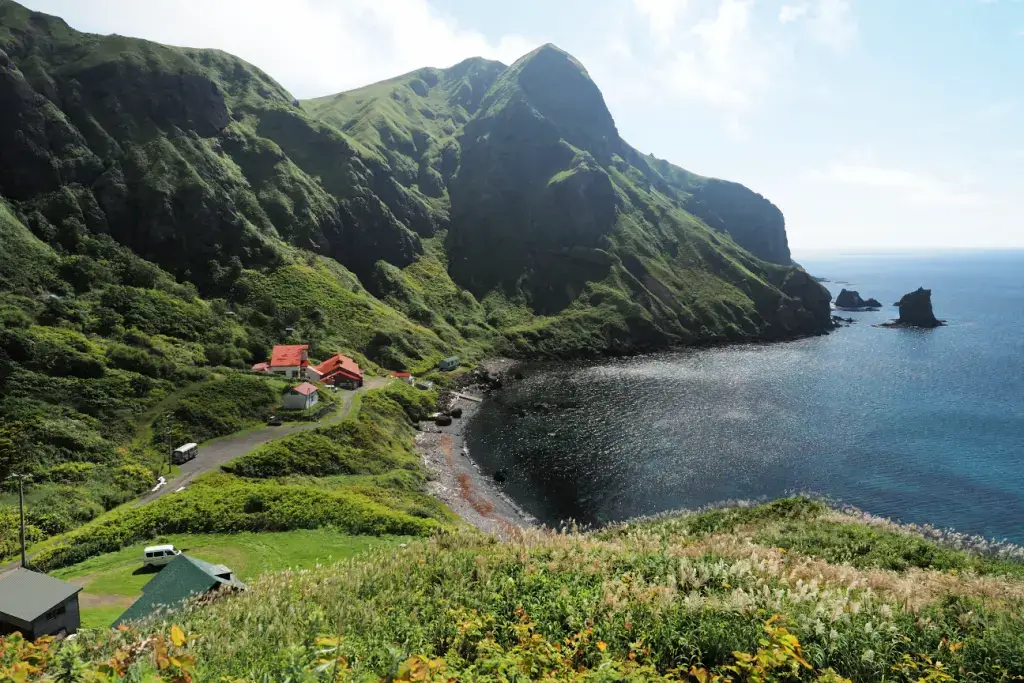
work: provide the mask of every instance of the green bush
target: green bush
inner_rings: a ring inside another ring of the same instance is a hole
[[[436,410],[438,398],[437,392],[420,390],[403,382],[392,382],[384,390],[384,395],[401,406],[411,422],[415,423],[425,420],[427,416]]]
[[[330,527],[352,534],[427,535],[441,528],[439,521],[412,516],[353,492],[328,490],[307,486],[293,486],[236,479],[227,475],[208,477],[180,493],[165,496],[150,504],[118,511],[69,533],[57,545],[41,551],[33,560],[33,565],[41,571],[50,571],[163,534],[194,533],[219,533],[245,531],[276,531]]]
[[[392,469],[417,467],[418,458],[415,453],[405,411],[388,389],[364,393],[363,407],[358,417],[346,419],[337,424],[290,436],[263,446],[223,466],[225,471],[244,477],[265,478],[299,475],[326,476],[341,474],[381,474]]]
[[[199,442],[238,431],[263,421],[271,414],[279,403],[279,393],[269,378],[253,375],[233,374],[225,379],[206,382],[189,391],[172,411],[169,425],[163,415],[154,422],[154,435],[162,439],[168,426],[172,429],[176,441],[190,441]]]

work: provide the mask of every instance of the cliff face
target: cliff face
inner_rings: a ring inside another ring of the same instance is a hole
[[[552,45],[542,47],[509,66],[474,58],[447,69],[424,69],[361,89],[300,103],[260,69],[218,51],[174,48],[134,39],[78,33],[61,21],[0,0],[0,190],[16,219],[59,254],[81,253],[96,236],[105,235],[203,292],[239,306],[255,295],[245,273],[277,273],[308,251],[339,262],[396,312],[443,336],[453,348],[474,339],[525,354],[621,352],[676,343],[775,338],[827,330],[817,311],[823,291],[791,267],[782,214],[766,199],[735,183],[705,178],[637,152],[621,139],[599,89],[579,62]],[[291,307],[310,308],[310,302],[295,298]]]

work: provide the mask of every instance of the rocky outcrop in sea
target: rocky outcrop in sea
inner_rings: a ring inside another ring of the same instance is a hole
[[[906,327],[933,328],[945,325],[945,321],[936,318],[933,311],[931,299],[931,290],[920,288],[915,291],[907,294],[898,302],[894,304],[901,310],[899,319],[880,325],[884,327]]]
[[[843,288],[835,302],[836,308],[847,310],[868,310],[881,308],[881,303],[876,299],[870,299],[864,300],[857,291],[849,290]]]

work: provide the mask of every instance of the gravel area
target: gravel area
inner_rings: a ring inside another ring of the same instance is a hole
[[[445,503],[467,523],[506,540],[522,528],[534,526],[536,521],[512,502],[495,484],[492,477],[482,472],[471,458],[462,433],[479,406],[479,402],[461,397],[454,404],[463,409],[463,415],[448,426],[441,427],[429,422],[422,425],[424,431],[417,434],[416,443],[426,469],[433,478],[427,485],[430,493]],[[477,392],[463,391],[461,396],[478,396]]]

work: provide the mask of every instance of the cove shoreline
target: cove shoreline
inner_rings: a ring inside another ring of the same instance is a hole
[[[431,422],[421,423],[414,442],[428,476],[427,491],[445,504],[465,522],[481,530],[506,540],[516,535],[519,530],[541,526],[536,519],[517,505],[494,481],[492,477],[484,473],[469,451],[464,434],[484,398],[477,391],[461,390],[453,394],[453,399],[446,409],[462,408],[462,416],[446,426],[439,426]],[[515,362],[507,359],[491,359],[480,364],[482,369],[497,374],[505,374],[515,366]]]

